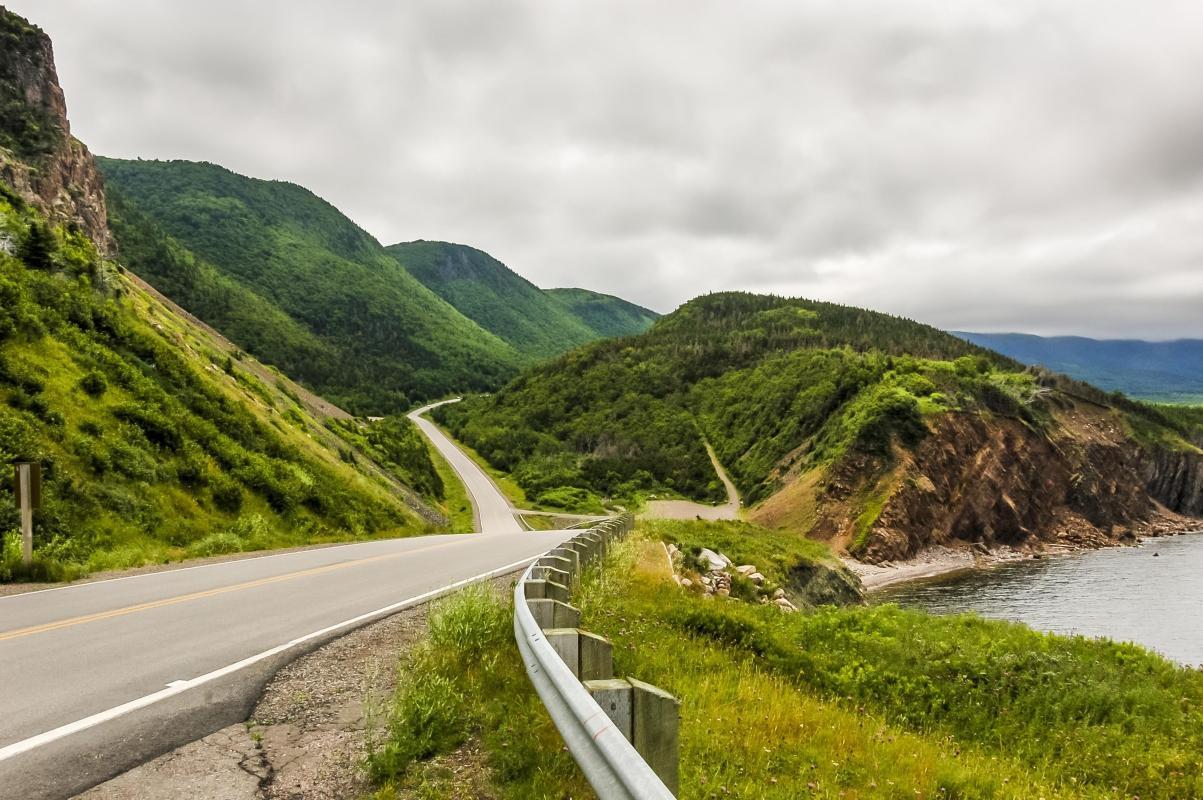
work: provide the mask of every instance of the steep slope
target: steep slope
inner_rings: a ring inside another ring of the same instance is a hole
[[[85,146],[71,136],[63,93],[59,85],[49,38],[37,27],[0,7],[0,182],[23,201],[34,204],[55,223],[64,223],[82,229],[103,254],[110,249],[102,182],[91,155]]]
[[[1043,337],[1027,334],[992,334],[957,332],[957,336],[1008,355],[1026,364],[1039,365],[1111,391],[1118,391],[1138,398],[1162,402],[1203,404],[1203,340],[1182,340],[1159,342],[1135,340],[1100,340],[1081,337]]]
[[[142,276],[243,347],[354,412],[378,414],[403,410],[413,403],[455,390],[489,390],[511,377],[525,360],[516,350],[457,311],[411,276],[370,236],[326,202],[301,187],[289,183],[248,178],[208,163],[98,160],[108,182],[121,196],[115,228],[122,254]],[[191,251],[192,258],[147,258],[143,244],[128,228],[148,218],[176,240],[176,248]],[[189,260],[197,264],[182,275],[174,269]]]
[[[617,298],[578,289],[542,290],[484,252],[467,246],[442,242],[417,241],[389,246],[387,251],[421,282],[464,314],[534,360],[560,354],[573,347],[598,339],[642,333],[656,317],[654,313]]]
[[[365,435],[339,437],[349,423],[323,423],[347,415],[238,352],[226,341],[191,320],[100,253],[109,236],[93,224],[108,217],[102,182],[83,146],[56,144],[41,134],[69,130],[47,37],[24,21],[0,8],[0,31],[19,31],[0,58],[24,66],[0,83],[0,101],[5,109],[27,109],[30,123],[5,128],[7,170],[0,184],[0,465],[15,459],[39,461],[44,469],[43,506],[35,515],[35,562],[31,576],[22,568],[11,482],[0,480],[0,581],[21,577],[62,578],[92,570],[157,563],[176,558],[312,542],[422,532],[440,518],[404,481],[436,500],[443,490],[420,436],[402,419]],[[374,463],[347,441],[367,437],[385,467]],[[55,192],[28,191],[52,172]]]
[[[655,312],[614,296],[577,288],[557,288],[544,291],[569,309],[574,315],[588,326],[601,338],[609,338],[635,335],[645,332],[660,317]]]
[[[483,251],[463,245],[441,242],[416,241],[389,246],[385,249],[414,277],[465,315],[533,360],[559,354],[573,347],[598,338],[594,331],[537,287]]]
[[[589,491],[627,504],[651,493],[676,493],[697,499],[720,500],[723,492],[704,452],[710,440],[759,522],[806,531],[870,560],[904,557],[931,543],[956,540],[1021,543],[1047,537],[1101,542],[1168,520],[1156,502],[1185,513],[1203,514],[1203,481],[1196,423],[1011,361],[931,327],[874,312],[802,300],[729,293],[700,297],[661,319],[643,336],[587,346],[524,374],[496,394],[440,409],[439,415],[452,431],[500,468],[508,470],[536,499]]]

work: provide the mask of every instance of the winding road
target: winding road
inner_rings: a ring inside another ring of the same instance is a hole
[[[525,532],[518,524],[508,502],[484,472],[417,411],[414,420],[461,476],[474,504],[483,534],[429,536],[358,543],[264,556],[73,585],[0,598],[0,800],[66,798],[174,747],[245,719],[265,684],[286,662],[352,629],[475,580],[510,572],[571,536],[571,532]]]

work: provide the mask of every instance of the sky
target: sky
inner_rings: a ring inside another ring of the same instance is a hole
[[[205,160],[256,177],[295,181],[330,201],[385,244],[421,238],[461,242],[484,249],[539,286],[578,286],[613,293],[665,313],[701,292],[738,289],[831,300],[899,314],[951,329],[1152,338],[1203,337],[1203,3],[1045,0],[857,0],[729,3],[706,0],[468,0],[317,2],[313,0],[212,0],[189,4],[146,0],[5,0],[52,36],[74,134],[106,156]]]

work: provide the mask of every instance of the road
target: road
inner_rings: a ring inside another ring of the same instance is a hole
[[[479,535],[440,535],[349,544],[87,583],[0,598],[0,799],[65,798],[174,747],[246,718],[266,681],[286,662],[357,626],[423,600],[465,580],[511,571],[573,535],[569,532],[520,532],[505,499],[472,461],[453,451],[448,458],[464,476],[487,532]],[[455,447],[436,430],[434,441]]]
[[[429,405],[410,413],[409,417],[431,441],[460,477],[474,501],[477,530],[492,533],[518,532],[524,530],[515,517],[514,509],[489,476],[432,422],[425,417],[426,412],[438,406],[458,401],[459,398]]]

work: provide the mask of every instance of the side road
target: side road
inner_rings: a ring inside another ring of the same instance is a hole
[[[489,533],[512,533],[524,530],[515,517],[515,510],[485,472],[475,463],[448,437],[432,422],[425,417],[425,413],[438,406],[459,401],[455,399],[432,404],[411,412],[408,416],[431,442],[460,477],[473,501],[476,520],[476,530]]]

